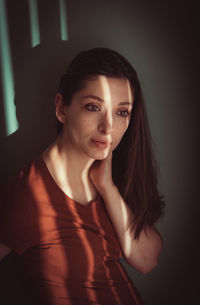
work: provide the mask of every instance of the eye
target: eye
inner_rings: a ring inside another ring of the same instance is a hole
[[[97,111],[100,111],[100,108],[96,105],[93,104],[89,104],[85,106],[86,109],[90,111],[95,111],[93,112]]]
[[[126,110],[122,110],[117,112],[121,117],[125,117],[129,116],[130,113]]]

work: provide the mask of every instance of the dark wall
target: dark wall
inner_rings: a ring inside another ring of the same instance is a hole
[[[193,304],[197,293],[199,236],[197,234],[197,205],[199,204],[197,192],[198,129],[197,127],[199,106],[198,101],[197,70],[199,49],[198,42],[198,11],[194,0],[187,3],[176,1],[145,1],[131,1],[127,0],[113,1],[100,0],[67,1],[68,41],[61,41],[60,36],[59,1],[38,1],[41,43],[33,49],[31,46],[28,1],[15,1],[7,0],[6,4],[8,25],[15,84],[15,95],[16,111],[19,124],[19,129],[11,135],[6,136],[5,119],[3,112],[3,96],[1,92],[0,123],[1,147],[0,154],[1,182],[4,182],[36,155],[40,153],[55,137],[54,97],[60,76],[65,70],[68,63],[79,51],[95,47],[107,47],[115,49],[127,57],[136,69],[140,78],[147,107],[152,135],[155,145],[155,149],[160,169],[159,186],[167,198],[166,214],[164,220],[158,223],[158,227],[164,239],[164,248],[157,268],[147,275],[141,275],[127,265],[127,270],[144,298],[146,305],[161,305]]]

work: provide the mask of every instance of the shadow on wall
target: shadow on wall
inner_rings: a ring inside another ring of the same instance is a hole
[[[2,184],[13,175],[17,173],[24,165],[52,142],[56,135],[56,119],[54,113],[54,98],[61,74],[65,71],[68,64],[71,58],[74,53],[68,41],[61,40],[59,1],[48,2],[48,11],[45,2],[40,1],[38,8],[40,29],[40,44],[31,48],[31,32],[28,1],[6,1],[7,19],[7,23],[9,31],[11,54],[11,59],[13,67],[15,98],[16,114],[19,126],[15,132],[6,137],[6,119],[4,115],[4,108],[2,102],[1,109],[1,126],[0,130],[1,144],[0,157],[1,179]],[[3,100],[3,89],[1,86],[1,100]]]

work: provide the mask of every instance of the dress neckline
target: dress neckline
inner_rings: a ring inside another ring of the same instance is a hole
[[[68,199],[68,201],[69,201],[73,202],[79,206],[84,208],[88,208],[92,207],[92,206],[97,204],[101,199],[100,195],[98,194],[96,199],[94,200],[89,201],[87,204],[83,204],[73,199],[63,191],[60,187],[56,182],[52,176],[44,160],[42,155],[41,155],[37,158],[43,168],[44,172],[44,173],[46,177],[52,185],[54,185],[58,191]]]

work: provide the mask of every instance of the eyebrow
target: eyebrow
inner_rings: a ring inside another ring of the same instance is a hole
[[[90,95],[84,96],[80,99],[92,99],[96,100],[100,102],[104,102],[104,100],[98,96],[89,94]],[[125,102],[120,102],[119,105],[133,105],[133,103],[128,101],[123,101]]]

